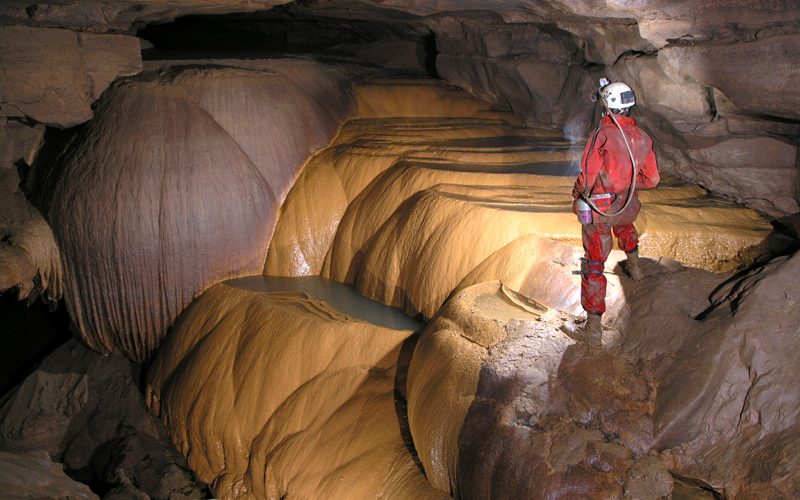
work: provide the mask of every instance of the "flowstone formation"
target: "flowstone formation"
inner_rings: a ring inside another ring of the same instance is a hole
[[[207,291],[185,313],[155,359],[148,375],[148,398],[151,409],[162,417],[176,445],[187,457],[191,468],[223,498],[446,498],[446,494],[429,486],[404,442],[395,406],[395,370],[402,347],[413,331],[396,330],[353,319],[303,293],[262,293],[222,284]]]
[[[64,298],[71,316],[86,344],[101,352],[120,352],[139,362],[148,358],[181,310],[207,287],[221,280],[261,271],[279,207],[308,154],[327,144],[349,111],[348,78],[341,69],[325,67],[310,60],[288,59],[273,61],[199,67],[179,62],[154,67],[141,77],[116,83],[95,107],[96,118],[78,130],[52,164],[40,166],[32,183],[37,202],[52,229],[60,252]]]
[[[429,82],[379,82],[357,87],[358,118],[346,123],[331,145],[310,159],[288,196],[271,244],[264,272],[268,275],[320,275],[342,282],[353,283],[360,294],[415,314],[431,317],[451,293],[475,282],[503,279],[526,294],[544,269],[531,267],[545,260],[537,247],[540,238],[576,243],[580,241],[580,227],[571,211],[571,191],[582,148],[563,139],[557,131],[546,128],[518,128],[461,92]],[[771,227],[754,212],[711,197],[702,188],[667,182],[661,189],[640,192],[643,208],[638,222],[642,255],[664,256],[690,265],[718,271],[730,270],[749,258]],[[562,267],[579,268],[578,253],[557,260]],[[575,305],[564,310],[575,313]]]

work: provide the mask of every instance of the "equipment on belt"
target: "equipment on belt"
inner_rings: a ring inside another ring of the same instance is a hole
[[[607,78],[600,78],[598,92],[604,108],[603,116],[608,115],[616,126],[620,133],[631,161],[631,181],[625,202],[620,209],[612,213],[606,213],[599,206],[609,206],[614,201],[607,202],[607,195],[613,195],[609,193],[593,196],[589,194],[591,187],[587,184],[584,188],[584,192],[580,194],[575,206],[580,224],[587,224],[592,222],[591,210],[609,217],[619,215],[627,208],[635,192],[637,167],[635,159],[624,131],[614,115],[617,112],[632,107],[635,103],[635,95],[629,86],[621,82],[608,83]],[[600,130],[599,124],[591,136],[591,142],[582,166],[584,177],[588,179],[588,170],[586,164]]]

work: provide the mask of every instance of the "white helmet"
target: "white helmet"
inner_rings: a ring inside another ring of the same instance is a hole
[[[635,97],[631,88],[623,82],[615,82],[603,87],[600,92],[600,96],[603,101],[606,108],[610,110],[620,110],[632,107],[635,103]]]

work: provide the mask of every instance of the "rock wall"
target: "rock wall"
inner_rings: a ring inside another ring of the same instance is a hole
[[[78,131],[52,165],[37,165],[34,189],[61,251],[65,300],[72,318],[86,344],[101,352],[120,352],[141,361],[149,357],[176,316],[198,293],[219,280],[258,272],[262,268],[278,207],[308,155],[328,142],[350,109],[347,80],[343,72],[308,61],[287,59],[253,69],[212,67],[200,69],[180,65],[115,85],[96,106],[96,118]]]
[[[187,457],[191,467],[221,498],[447,498],[427,483],[404,444],[395,403],[395,369],[402,345],[413,332],[386,328],[353,319],[302,293],[260,293],[221,284],[209,290],[188,309],[152,364],[148,376],[148,396],[151,408],[162,417],[175,444]]]
[[[109,34],[80,33],[65,29],[33,28],[18,26],[2,26],[0,30],[0,60],[3,70],[0,74],[0,88],[2,95],[0,105],[0,116],[32,119],[42,124],[64,128],[85,122],[93,116],[91,106],[114,80],[120,77],[137,74],[142,70],[139,39],[132,36]]]
[[[671,2],[666,8],[657,2],[639,2],[636,9],[621,5],[562,2],[554,12],[537,5],[513,13],[498,4],[502,18],[491,15],[492,5],[482,6],[488,12],[435,17],[431,26],[437,37],[437,70],[443,78],[515,112],[530,122],[539,121],[563,128],[575,138],[588,134],[594,105],[588,99],[599,76],[629,83],[637,94],[638,105],[634,114],[655,137],[664,170],[776,217],[797,212],[800,196],[796,137],[800,134],[796,99],[784,82],[797,80],[799,5],[785,5],[785,11],[766,1],[759,5],[707,3],[699,6]],[[438,2],[432,9],[446,9],[447,2]],[[709,155],[708,149],[725,153]]]

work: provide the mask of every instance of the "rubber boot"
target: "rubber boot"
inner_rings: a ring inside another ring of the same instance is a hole
[[[602,328],[601,321],[602,315],[598,314],[589,313],[585,324],[580,328],[575,331],[574,338],[577,340],[585,342],[591,346],[596,347],[602,346]]]
[[[642,280],[644,276],[641,268],[638,254],[638,250],[626,254],[627,258],[626,271],[630,278],[634,281],[638,281]]]

